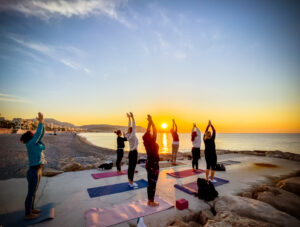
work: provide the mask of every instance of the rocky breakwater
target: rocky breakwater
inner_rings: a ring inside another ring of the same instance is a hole
[[[229,195],[216,198],[212,203],[216,215],[214,216],[210,209],[206,209],[199,212],[192,213],[169,223],[168,226],[180,226],[184,227],[191,226],[219,227],[226,226],[238,226],[273,227],[280,226],[287,227],[300,226],[300,214],[299,210],[300,204],[300,199],[299,195],[300,191],[300,176],[298,172],[296,176],[280,180],[269,185],[264,184],[252,188],[248,191],[243,192],[239,195]]]

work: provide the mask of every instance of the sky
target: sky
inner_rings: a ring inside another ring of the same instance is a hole
[[[180,132],[190,131],[193,121],[204,131],[209,119],[219,132],[300,133],[300,3],[296,1],[261,0],[211,1],[192,1],[164,0],[159,1],[133,0],[78,0],[74,1],[60,0],[43,1],[29,0],[0,0],[0,115],[10,119],[15,117],[32,118],[40,111],[47,117],[80,125],[91,124],[127,124],[126,112],[132,111],[136,117],[137,124],[143,126],[147,124],[146,115],[151,113],[157,125],[166,122],[170,128],[172,118],[176,119]]]

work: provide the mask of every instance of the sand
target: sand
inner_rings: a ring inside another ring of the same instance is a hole
[[[55,136],[53,135],[46,134],[43,139],[46,146],[45,154],[47,162],[47,167],[59,169],[59,161],[66,158],[79,157],[92,156],[103,159],[113,158],[116,154],[115,150],[97,147],[90,144],[82,139],[82,138],[71,133],[62,133]],[[0,180],[7,179],[25,177],[26,172],[28,168],[28,160],[26,148],[24,144],[19,141],[21,135],[15,134],[0,134]]]

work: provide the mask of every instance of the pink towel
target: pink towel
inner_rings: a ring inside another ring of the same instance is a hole
[[[121,174],[116,171],[106,172],[101,173],[91,174],[94,179],[98,179],[112,177],[116,176],[125,175],[127,174],[127,170],[124,171],[123,170]],[[139,171],[135,171],[136,174]]]
[[[159,206],[151,207],[147,205],[148,199],[140,200],[129,203],[115,205],[110,208],[106,209],[97,208],[93,208],[85,212],[86,227],[104,227],[114,225],[140,217],[149,215],[158,212],[159,212],[170,208],[174,206],[170,203],[162,199],[158,196],[156,196],[155,201],[159,202]]]
[[[196,172],[192,171],[192,169],[190,169],[186,170],[177,172],[167,173],[169,175],[173,177],[180,178],[182,178],[195,175],[200,174],[205,172],[204,170],[200,169],[199,169],[195,171]]]

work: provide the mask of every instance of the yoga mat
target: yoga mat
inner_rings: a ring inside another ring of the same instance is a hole
[[[226,166],[229,165],[242,163],[238,161],[229,160],[225,160],[227,161],[218,162]]]
[[[192,169],[190,169],[186,170],[177,172],[167,173],[169,175],[176,178],[182,178],[195,175],[200,174],[205,172],[204,170],[200,169],[196,170],[196,172],[193,172]]]
[[[40,223],[49,220],[53,219],[55,216],[55,212],[54,203],[49,203],[39,208],[41,210],[40,217],[36,219],[32,220],[25,221],[24,219],[24,215],[25,211],[24,210],[16,211],[11,213],[5,214],[0,215],[0,226],[2,225],[3,227],[10,226],[14,226],[18,227],[32,225]]]
[[[181,185],[175,184],[174,187],[189,194],[193,194],[198,193],[198,188],[197,181],[193,182],[187,184]],[[215,177],[214,179],[218,182],[212,182],[215,187],[228,183],[230,182],[227,180]]]
[[[112,177],[124,175],[127,175],[127,171],[128,172],[126,169],[125,172],[124,170],[122,174],[121,172],[121,174],[116,171],[105,172],[101,173],[91,174],[94,179],[98,179]],[[139,171],[135,171],[136,174]]]
[[[151,207],[147,205],[148,199],[139,200],[134,202],[115,205],[107,209],[95,208],[88,210],[85,213],[86,227],[104,227],[118,224],[127,221],[152,214],[158,212],[159,212],[170,208],[174,206],[170,203],[162,199],[158,196],[156,196],[155,201],[159,202],[159,206]]]
[[[148,185],[147,181],[144,180],[144,179],[140,179],[142,180],[134,181],[137,185],[138,183],[138,188],[135,188],[129,187],[128,182],[111,185],[103,186],[92,188],[87,189],[88,193],[91,198],[103,196],[113,194],[124,192],[128,191],[135,190],[147,187]]]

